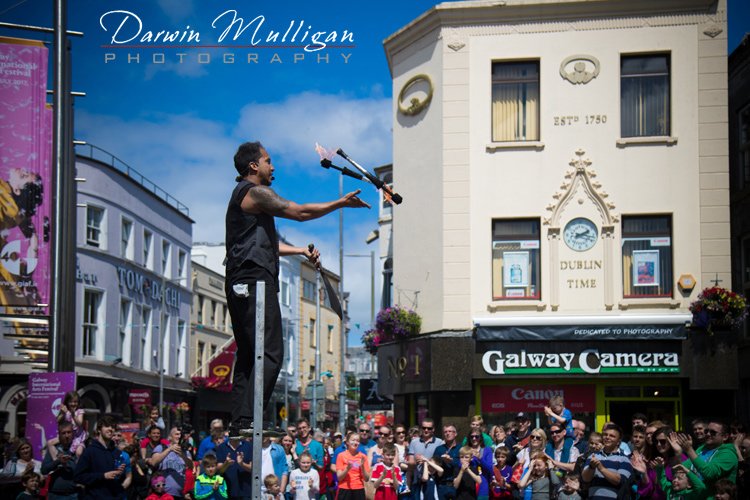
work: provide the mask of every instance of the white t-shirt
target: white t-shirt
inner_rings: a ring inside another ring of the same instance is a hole
[[[264,479],[269,475],[274,474],[273,463],[271,455],[271,447],[269,446],[262,449],[262,457],[261,480],[262,488],[261,490],[264,494],[267,491],[264,484]],[[279,477],[279,482],[281,479]]]
[[[289,482],[292,494],[296,500],[310,500],[318,498],[319,488],[319,475],[317,471],[311,468],[307,473],[303,472],[299,469],[294,469],[290,475]],[[312,488],[313,492],[311,495],[310,480],[312,478]]]

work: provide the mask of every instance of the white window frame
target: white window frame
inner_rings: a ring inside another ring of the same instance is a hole
[[[131,366],[132,344],[132,320],[133,302],[129,299],[121,297],[120,302],[118,330],[118,355],[121,359],[121,363],[126,366]]]
[[[144,228],[143,235],[143,264],[148,270],[153,270],[153,250],[154,234],[151,230]]]
[[[141,333],[141,363],[143,371],[151,371],[152,365],[152,354],[153,312],[152,308],[146,306],[142,306],[140,315]]]
[[[186,322],[182,319],[178,319],[177,324],[177,373],[181,373],[180,378],[188,378],[187,367],[188,351]]]
[[[134,258],[134,221],[124,216],[121,219],[121,230],[120,234],[121,250],[121,257],[132,261]],[[129,227],[126,239],[125,231],[125,227]]]
[[[85,235],[86,245],[105,250],[107,249],[106,242],[106,209],[103,207],[91,204],[87,204],[86,211],[86,233]],[[96,220],[92,221],[90,217],[91,213],[98,213],[100,216],[97,227]]]
[[[172,274],[171,270],[172,256],[171,257],[172,249],[172,244],[167,239],[163,239],[162,242],[161,269],[162,275],[167,278],[171,278]]]
[[[88,357],[103,360],[104,356],[104,334],[106,330],[105,324],[105,291],[101,289],[89,288],[84,288],[83,305],[81,327],[82,327],[81,340],[81,347],[82,357]],[[89,317],[90,299],[88,299],[93,296],[97,297],[98,302],[94,306],[93,317]],[[90,345],[87,349],[87,344],[94,344]]]

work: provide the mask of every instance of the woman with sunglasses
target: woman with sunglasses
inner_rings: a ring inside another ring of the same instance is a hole
[[[531,458],[539,454],[544,454],[547,443],[547,437],[545,431],[540,428],[535,428],[530,432],[527,446],[520,450],[516,457],[516,462],[513,469],[512,481],[517,484],[527,472],[531,465]],[[527,485],[528,493],[531,496],[531,486]],[[522,489],[522,498],[524,493]]]
[[[482,480],[477,495],[478,500],[489,500],[489,486],[493,476],[493,462],[494,458],[492,446],[485,446],[484,439],[481,431],[473,428],[465,439],[466,445],[472,452],[473,456],[471,461],[471,465],[476,467]]]
[[[640,498],[649,498],[653,500],[665,500],[667,496],[660,486],[657,478],[656,469],[657,464],[655,460],[658,456],[663,461],[666,478],[671,482],[673,478],[672,468],[686,460],[687,456],[676,453],[669,439],[670,434],[674,431],[671,427],[665,425],[659,427],[650,434],[651,445],[646,445],[643,455],[643,461],[646,462],[646,466],[641,465],[640,454],[635,454],[631,462],[636,470],[640,472],[641,478],[638,484],[638,494]]]
[[[368,450],[367,455],[368,462],[373,466],[382,461],[383,449],[384,445],[390,442],[392,443],[394,438],[392,429],[386,425],[378,427],[378,438],[375,445]]]

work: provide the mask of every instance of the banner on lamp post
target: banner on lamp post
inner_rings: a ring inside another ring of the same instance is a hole
[[[53,372],[51,373],[33,373],[29,375],[26,426],[26,437],[32,445],[34,453],[34,458],[42,460],[47,440],[57,436],[57,417],[66,393],[76,390],[76,372]]]

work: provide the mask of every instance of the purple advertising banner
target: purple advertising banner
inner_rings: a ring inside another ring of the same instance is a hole
[[[76,372],[54,372],[52,373],[32,373],[29,377],[26,424],[26,437],[31,442],[34,452],[34,458],[41,460],[46,446],[46,441],[57,436],[57,422],[56,418],[66,393],[76,389]]]
[[[52,199],[52,111],[46,104],[48,51],[41,42],[0,37],[0,306],[5,306],[8,313],[29,314],[48,314],[48,307],[39,308],[37,304],[48,304],[50,292],[50,226]]]

